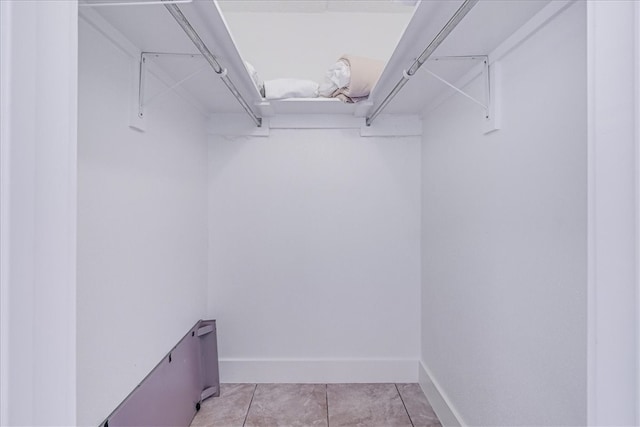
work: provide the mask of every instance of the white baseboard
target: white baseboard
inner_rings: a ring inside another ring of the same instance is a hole
[[[342,360],[320,359],[309,360],[301,359],[286,360],[278,359],[223,359],[219,360],[220,381],[224,383],[394,383],[414,383],[418,381],[418,361],[409,359],[354,359]]]
[[[441,423],[444,427],[457,427],[466,426],[466,424],[446,394],[442,389],[424,363],[425,362],[419,362],[419,383],[422,389],[439,419]]]

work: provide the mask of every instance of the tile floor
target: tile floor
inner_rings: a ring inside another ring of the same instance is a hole
[[[341,426],[358,427],[438,427],[442,426],[418,384],[386,384],[222,384],[220,397],[211,398],[204,401],[191,426],[196,427],[291,427],[314,426],[337,427]]]

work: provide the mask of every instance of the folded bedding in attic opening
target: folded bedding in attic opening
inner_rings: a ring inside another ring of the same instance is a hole
[[[370,58],[345,54],[339,59],[337,63],[330,67],[325,76],[325,81],[320,87],[319,91],[321,96],[338,98],[345,102],[352,103],[367,99],[371,91],[377,82],[384,68],[385,62]]]
[[[264,97],[271,100],[289,98],[317,98],[319,85],[315,82],[310,80],[287,78],[281,78],[283,79],[266,80],[264,83]]]
[[[262,81],[255,69],[251,64],[245,61],[246,68],[261,96],[269,100],[292,98],[314,98],[319,97],[336,98],[348,103],[352,103],[367,99],[371,91],[377,82],[385,66],[384,61],[353,55],[341,55],[339,60],[326,71],[324,83],[320,84],[310,80],[291,78],[284,78]]]

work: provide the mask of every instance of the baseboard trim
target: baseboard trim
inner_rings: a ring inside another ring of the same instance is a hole
[[[435,379],[430,371],[423,362],[419,362],[419,383],[425,395],[431,404],[443,427],[462,427],[467,425],[440,385]]]
[[[301,359],[234,359],[224,358],[219,361],[221,382],[228,383],[388,383],[392,382],[401,383],[418,382],[418,361],[414,359],[350,359],[346,360],[318,359],[309,360]]]

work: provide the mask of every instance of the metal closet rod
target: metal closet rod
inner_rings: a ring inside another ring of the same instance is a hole
[[[216,58],[208,48],[183,14],[177,5],[173,4],[163,4],[167,9],[208,62],[217,75],[218,74],[227,87],[258,127],[262,127],[262,119],[255,114],[249,105],[239,92],[234,84],[227,75],[227,69],[222,67]]]
[[[409,69],[403,71],[403,76],[391,91],[384,99],[380,105],[366,118],[366,125],[370,126],[372,122],[405,85],[416,72],[429,58],[439,46],[475,5],[480,0],[465,0],[464,2],[451,18],[421,54],[413,63]]]

